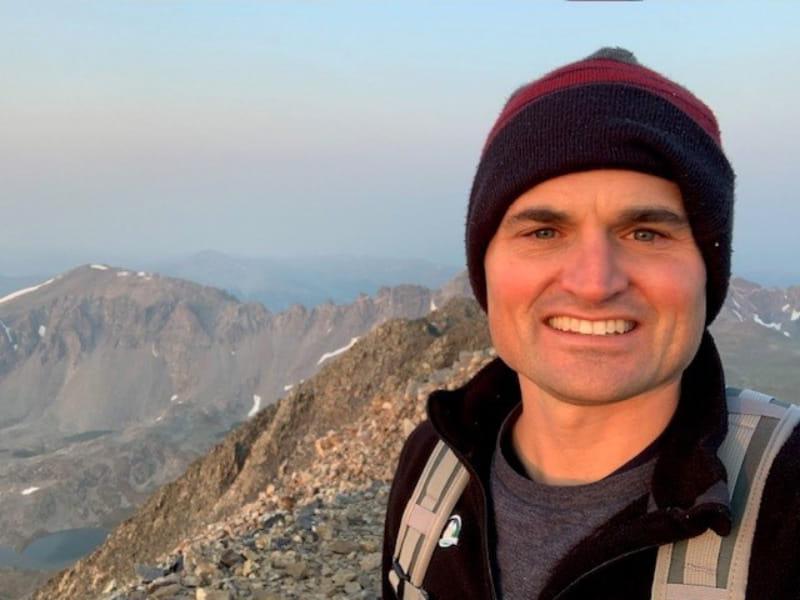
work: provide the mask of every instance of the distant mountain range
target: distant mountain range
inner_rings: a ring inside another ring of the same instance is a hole
[[[178,258],[163,260],[136,260],[122,261],[133,272],[141,270],[191,281],[225,290],[242,302],[259,302],[272,311],[282,311],[297,303],[310,308],[328,302],[348,304],[362,294],[373,295],[381,288],[407,284],[419,285],[433,289],[438,288],[457,274],[461,268],[454,266],[447,266],[425,260],[341,255],[310,257],[241,257],[210,250]],[[15,277],[3,276],[0,270],[0,296],[32,285],[55,275]],[[37,273],[49,272],[37,262]]]
[[[373,296],[360,295],[352,304],[326,303],[310,309],[297,305],[276,314],[257,303],[242,303],[225,291],[178,279],[97,264],[87,265],[0,298],[0,545],[19,545],[44,532],[115,522],[139,503],[155,488],[178,475],[190,461],[236,424],[253,416],[348,348],[375,325],[394,318],[423,316],[449,295],[462,293],[464,282],[458,278],[443,293],[412,285],[382,288]]]
[[[353,302],[360,294],[374,295],[380,288],[409,284],[418,285],[433,289],[438,288],[457,274],[460,268],[439,265],[430,261],[409,259],[397,259],[357,256],[288,257],[284,258],[250,258],[233,256],[215,251],[203,251],[182,259],[149,264],[146,268],[164,275],[185,279],[226,290],[242,301],[259,302],[274,311],[284,310],[294,304],[312,307],[329,302],[340,304]]]

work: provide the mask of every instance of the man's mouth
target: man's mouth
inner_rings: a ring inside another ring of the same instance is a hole
[[[636,327],[636,322],[623,319],[586,320],[565,316],[555,316],[547,319],[546,324],[554,329],[561,331],[586,335],[618,335],[627,333]]]

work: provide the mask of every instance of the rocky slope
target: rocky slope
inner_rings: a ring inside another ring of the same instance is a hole
[[[755,388],[786,399],[799,399],[800,377],[800,285],[788,288],[766,288],[739,278],[732,280],[730,292],[722,311],[711,328],[722,356],[727,378],[734,385]]]
[[[480,310],[472,300],[455,300],[425,319],[389,322],[380,327],[273,406],[238,428],[204,458],[191,465],[184,476],[157,491],[133,517],[120,525],[100,549],[51,582],[37,594],[37,598],[86,598],[103,591],[114,578],[118,585],[135,577],[134,565],[154,561],[183,541],[198,535],[202,546],[205,525],[232,518],[225,527],[244,531],[268,513],[290,510],[313,500],[330,506],[340,493],[373,493],[373,498],[364,501],[372,505],[373,527],[380,521],[382,486],[390,477],[402,438],[421,416],[421,403],[429,390],[465,376],[466,365],[477,366],[490,342]],[[371,533],[367,555],[377,551],[376,532]],[[277,542],[279,551],[288,549],[286,542]],[[241,507],[255,501],[244,513]],[[307,563],[310,574],[316,568]]]

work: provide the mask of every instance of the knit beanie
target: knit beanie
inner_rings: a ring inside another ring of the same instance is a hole
[[[666,178],[679,185],[691,229],[706,266],[706,324],[710,324],[719,312],[727,292],[730,274],[734,187],[735,175],[722,149],[718,124],[712,110],[685,88],[639,63],[631,52],[620,48],[603,48],[586,58],[559,68],[516,90],[506,103],[485,142],[471,190],[466,225],[467,262],[472,290],[482,307],[487,310],[484,255],[508,207],[526,191],[542,181],[572,172],[604,168],[628,169]]]

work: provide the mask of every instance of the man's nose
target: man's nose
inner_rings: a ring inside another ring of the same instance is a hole
[[[598,304],[613,298],[626,289],[629,283],[628,275],[625,270],[621,250],[607,234],[598,232],[581,236],[575,241],[567,255],[561,274],[562,287],[578,299],[594,304]]]

